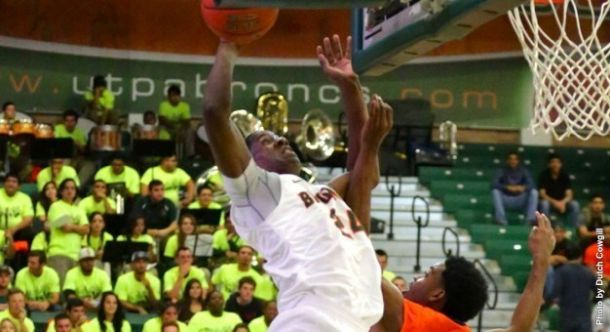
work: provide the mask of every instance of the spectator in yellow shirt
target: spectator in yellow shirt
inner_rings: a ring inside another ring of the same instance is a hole
[[[7,239],[11,239],[29,241],[33,240],[33,234],[30,226],[32,223],[34,214],[32,202],[29,196],[20,191],[20,182],[19,177],[15,174],[8,174],[4,180],[4,187],[0,189],[0,229],[4,231],[4,235]],[[0,239],[1,242],[6,239]]]
[[[116,214],[116,205],[114,201],[107,196],[107,187],[106,183],[102,180],[95,180],[93,185],[92,194],[86,197],[80,201],[78,206],[84,211],[87,216],[88,216],[96,212],[104,214]]]
[[[176,155],[163,157],[160,164],[160,165],[148,169],[141,178],[141,193],[143,197],[149,195],[149,185],[152,180],[158,180],[162,182],[164,186],[164,194],[166,198],[170,200],[178,207],[186,207],[193,201],[195,193],[195,186],[193,181],[189,175],[183,169],[178,167]],[[180,199],[179,192],[182,187],[185,191],[184,198]]]
[[[56,158],[57,159],[52,159],[49,163],[50,165],[39,172],[37,176],[37,187],[38,191],[42,191],[45,184],[52,181],[57,186],[65,180],[70,179],[74,180],[77,186],[81,185],[80,184],[79,178],[75,169],[69,165],[65,165],[64,160]]]
[[[194,131],[190,126],[190,120],[191,116],[190,105],[182,100],[181,91],[180,87],[176,85],[172,85],[168,88],[167,95],[167,99],[160,103],[159,108],[159,121],[161,125],[167,129],[173,139],[178,143],[183,144],[186,150],[185,152],[186,156],[194,155]]]
[[[25,306],[25,295],[23,291],[17,288],[12,288],[14,289],[9,290],[8,297],[8,308],[5,310],[0,312],[0,321],[5,319],[9,319],[14,325],[18,327],[18,331],[23,332],[35,332],[35,327],[33,321],[27,317],[27,312]]]
[[[55,138],[69,138],[73,140],[74,144],[77,154],[82,154],[85,152],[87,144],[87,139],[86,135],[80,128],[76,127],[78,120],[78,113],[71,109],[69,109],[63,112],[63,123],[55,125],[54,130],[54,134]]]
[[[278,312],[277,305],[276,301],[272,300],[265,303],[263,307],[263,316],[257,318],[251,321],[248,326],[250,332],[267,332],[269,327],[276,316],[277,318]]]
[[[115,111],[115,97],[107,87],[107,82],[104,76],[98,75],[94,77],[93,82],[92,90],[85,93],[84,98],[87,103],[85,116],[99,125],[110,124],[118,124],[118,117]]]

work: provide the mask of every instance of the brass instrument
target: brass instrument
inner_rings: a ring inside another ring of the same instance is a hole
[[[457,128],[456,124],[450,121],[446,121],[439,125],[439,139],[440,147],[449,153],[451,159],[456,160],[458,152],[457,141],[456,134],[457,136]]]
[[[296,138],[296,142],[303,153],[308,157],[317,161],[322,161],[327,159],[335,152],[335,135],[333,125],[329,117],[324,114],[321,110],[312,110],[307,113],[303,119],[301,126],[301,134]]]
[[[247,137],[254,132],[259,131],[265,130],[263,125],[261,121],[257,117],[245,110],[236,110],[230,114],[230,119],[240,132],[243,138]]]
[[[262,125],[265,129],[273,132],[278,135],[283,136],[288,132],[288,104],[284,95],[278,92],[270,92],[262,94],[258,99],[257,104],[256,116],[262,121]]]

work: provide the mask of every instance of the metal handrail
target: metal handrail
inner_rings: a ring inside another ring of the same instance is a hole
[[[416,250],[416,262],[414,268],[415,273],[421,272],[420,258],[421,236],[421,229],[426,227],[429,225],[430,217],[430,210],[429,203],[423,196],[415,195],[412,201],[411,207],[412,219],[415,223],[417,227]],[[416,203],[418,199],[424,202],[425,210],[425,214],[426,218],[423,224],[421,216],[416,216]]]
[[[393,225],[394,227],[394,206],[395,198],[401,195],[402,189],[402,177],[398,174],[398,186],[395,186],[395,184],[390,184],[390,177],[391,171],[396,170],[392,167],[386,168],[385,181],[386,188],[390,194],[390,210],[389,231],[387,237],[389,241],[394,239]]]
[[[492,303],[490,305],[490,297],[487,298],[486,306],[490,311],[496,308],[498,302],[499,292],[497,284],[487,269],[481,261],[477,257],[473,262],[475,266],[479,266],[488,279],[491,283],[493,287],[493,293],[494,295]],[[478,326],[477,330],[478,332],[482,331],[483,310],[480,311],[478,318]]]
[[[446,227],[443,231],[442,238],[442,250],[445,256],[448,257],[452,256],[453,254],[451,249],[446,249],[446,237],[448,233],[450,233],[454,235],[455,242],[456,246],[456,251],[455,256],[459,257],[460,255],[460,249],[461,245],[458,233],[452,228],[450,227]]]

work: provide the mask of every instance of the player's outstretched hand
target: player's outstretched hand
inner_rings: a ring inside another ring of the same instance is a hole
[[[346,39],[345,49],[342,48],[340,37],[336,34],[331,37],[333,38],[324,37],[322,45],[318,45],[316,50],[317,56],[324,74],[330,79],[338,84],[348,81],[352,81],[358,78],[352,67],[351,54],[351,44],[352,40],[350,35]]]
[[[383,102],[382,98],[375,94],[372,98],[369,104],[369,117],[362,131],[361,143],[363,147],[378,149],[386,136],[393,127],[393,109],[387,103]]]
[[[555,245],[555,239],[553,229],[550,220],[543,213],[536,212],[537,226],[534,226],[531,231],[529,237],[529,248],[534,261],[540,261],[549,260]]]

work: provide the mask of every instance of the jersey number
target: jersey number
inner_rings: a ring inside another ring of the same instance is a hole
[[[330,210],[330,216],[334,221],[335,226],[341,231],[342,235],[352,239],[355,233],[365,230],[358,219],[355,215],[350,209],[346,210],[347,217],[349,221],[349,228],[345,226],[344,222],[339,217],[336,213],[336,211],[334,208]]]

